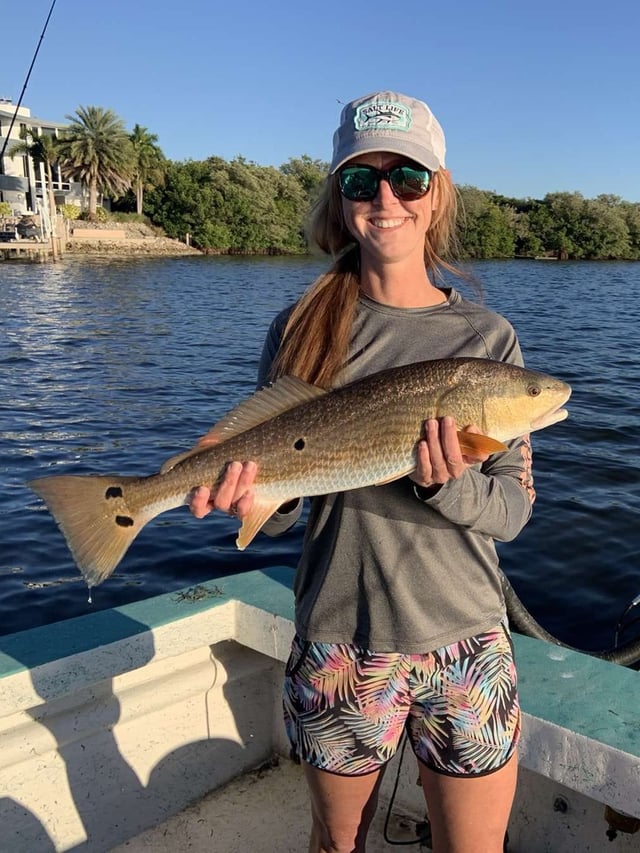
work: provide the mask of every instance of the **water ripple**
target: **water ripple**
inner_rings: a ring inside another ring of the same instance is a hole
[[[252,389],[262,340],[274,314],[297,297],[324,265],[307,259],[214,258],[103,260],[69,258],[55,265],[0,265],[2,399],[0,403],[0,463],[4,486],[0,498],[0,632],[5,633],[90,611],[85,588],[51,517],[23,483],[45,473],[113,471],[123,474],[146,474],[157,469],[166,458],[189,445]],[[640,344],[640,265],[513,262],[486,262],[474,268],[484,287],[486,305],[506,315],[517,329],[528,364],[562,377],[573,386],[569,420],[533,436],[537,497],[532,521],[515,542],[499,546],[503,567],[534,616],[561,639],[589,648],[610,645],[618,616],[640,589],[640,408],[637,391]],[[93,609],[117,605],[200,582],[224,573],[277,564],[294,565],[302,531],[275,541],[259,537],[247,553],[234,547],[235,522],[221,516],[197,523],[184,507],[153,521],[142,533],[113,578],[93,592]]]

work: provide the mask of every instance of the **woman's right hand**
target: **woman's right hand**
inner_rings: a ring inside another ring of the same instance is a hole
[[[486,453],[466,454],[462,452],[458,435],[458,429],[453,417],[447,416],[440,419],[430,419],[425,422],[425,437],[418,444],[416,470],[408,476],[421,488],[430,488],[441,485],[452,479],[459,479],[472,464],[485,462],[490,456]],[[473,424],[461,430],[469,433],[482,435],[481,431]]]
[[[253,486],[257,473],[257,463],[250,461],[243,463],[234,461],[228,464],[223,478],[217,490],[213,496],[209,487],[202,485],[194,490],[189,506],[192,513],[196,518],[203,518],[215,509],[237,516],[241,521],[252,509],[254,498]]]

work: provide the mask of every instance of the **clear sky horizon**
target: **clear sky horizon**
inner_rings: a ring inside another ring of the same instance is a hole
[[[136,122],[156,134],[164,155],[174,160],[242,157],[260,164],[278,166],[302,154],[328,161],[342,103],[372,91],[389,88],[426,100],[444,128],[447,139],[447,164],[455,181],[518,198],[542,198],[547,192],[578,191],[589,199],[606,192],[640,203],[640,3],[636,0],[537,0],[536,4],[507,0],[383,3],[378,0],[308,4],[286,0],[271,4],[247,0],[230,3],[190,0],[170,4],[161,0],[111,0],[107,3],[57,0],[22,102],[36,117],[61,122],[82,104],[112,108],[131,130]],[[0,96],[17,102],[52,1],[32,0],[25,6],[6,0],[2,9],[3,53]]]

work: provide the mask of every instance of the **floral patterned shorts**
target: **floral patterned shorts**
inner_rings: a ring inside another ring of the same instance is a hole
[[[512,644],[508,630],[503,623],[492,630],[425,654],[379,653],[348,644],[315,643],[294,638],[286,672],[283,698],[285,722],[294,757],[321,769],[344,775],[363,775],[379,769],[394,755],[405,729],[417,758],[434,771],[453,776],[479,776],[492,773],[504,766],[516,749],[520,730],[520,714]]]

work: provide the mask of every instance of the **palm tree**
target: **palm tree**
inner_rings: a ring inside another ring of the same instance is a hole
[[[89,191],[89,216],[96,216],[98,192],[104,192],[115,196],[123,194],[130,186],[133,167],[132,145],[123,122],[112,110],[94,106],[83,107],[79,106],[75,116],[65,116],[71,123],[61,132],[58,142],[61,170],[66,175],[81,182]]]
[[[144,189],[153,189],[164,184],[166,161],[162,152],[157,143],[158,139],[157,135],[149,133],[147,129],[136,124],[130,137],[134,153],[134,167],[132,179],[132,185],[136,195],[136,212],[141,215],[143,210]]]
[[[45,170],[48,195],[48,204],[52,234],[52,249],[54,260],[56,255],[55,242],[55,225],[56,207],[53,189],[53,166],[58,160],[58,140],[53,136],[46,134],[39,135],[35,128],[22,128],[21,133],[21,140],[13,144],[8,152],[9,156],[24,155],[30,157],[35,164],[42,164]]]

